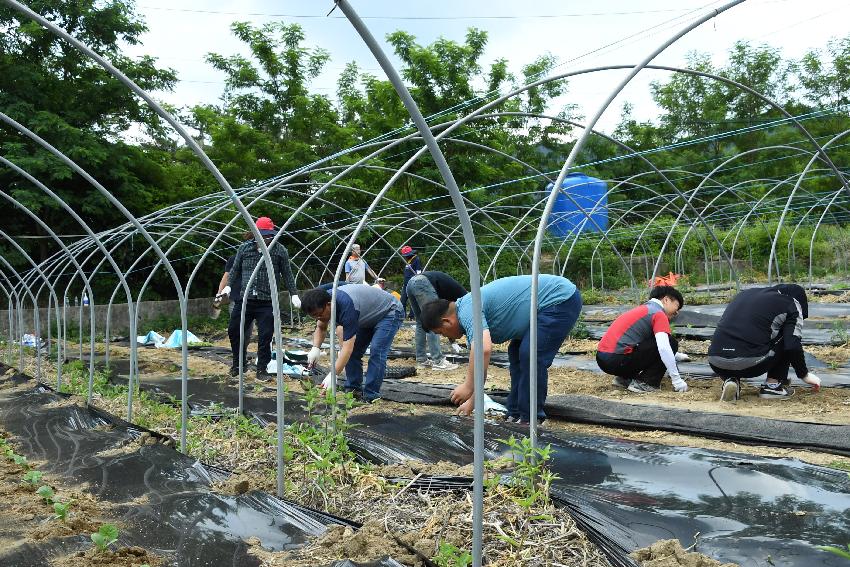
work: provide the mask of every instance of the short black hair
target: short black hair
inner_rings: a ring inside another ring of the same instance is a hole
[[[325,290],[320,288],[316,288],[308,291],[301,296],[301,310],[309,315],[310,314],[318,310],[322,309],[331,302],[332,296]]]
[[[448,312],[450,305],[450,301],[443,299],[438,299],[425,304],[421,308],[420,319],[423,327],[427,330],[432,331],[440,327],[442,323],[441,319]]]
[[[650,299],[661,299],[665,297],[669,297],[679,302],[680,310],[685,304],[682,294],[678,290],[671,286],[655,286],[650,293]]]

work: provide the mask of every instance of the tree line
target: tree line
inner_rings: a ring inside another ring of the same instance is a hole
[[[593,136],[579,159],[584,171],[607,179],[622,179],[646,170],[645,163],[628,155],[643,151],[661,169],[703,174],[744,150],[770,145],[806,145],[801,135],[776,107],[734,84],[740,83],[774,101],[791,114],[799,117],[820,142],[850,127],[847,110],[850,87],[850,37],[834,39],[798,60],[785,59],[776,47],[740,42],[731,47],[727,63],[718,66],[707,54],[691,53],[686,65],[701,74],[672,73],[652,84],[652,96],[661,111],[655,120],[636,121],[627,102],[613,136],[621,145]],[[230,32],[249,48],[249,56],[208,52],[206,62],[226,75],[220,103],[169,109],[192,129],[206,152],[234,188],[244,186],[296,169],[339,151],[385,135],[410,121],[390,82],[348,63],[337,79],[335,97],[315,93],[310,87],[331,59],[327,50],[311,46],[300,25],[280,21],[259,25],[234,21]],[[157,115],[95,63],[33,22],[19,20],[13,10],[0,7],[0,109],[69,155],[105,185],[137,217],[220,189],[214,179]],[[504,102],[491,115],[475,121],[453,134],[466,143],[445,145],[457,181],[472,202],[485,204],[510,195],[531,192],[546,184],[521,162],[554,177],[573,144],[571,133],[583,119],[575,105],[552,106],[569,88],[566,80],[536,86]],[[462,41],[442,38],[424,46],[410,32],[396,31],[384,38],[402,63],[401,73],[422,112],[438,125],[464,115],[493,96],[550,74],[558,62],[551,54],[542,54],[513,75],[506,59],[483,62],[488,32],[470,27]],[[29,5],[92,47],[147,91],[169,91],[180,78],[150,57],[131,58],[121,53],[120,44],[137,44],[146,28],[131,2],[34,0]],[[6,127],[0,129],[1,155],[31,173],[67,201],[97,231],[123,222],[106,200],[44,150]],[[80,229],[55,201],[7,167],[0,168],[0,190],[40,216],[58,234],[81,234]],[[718,176],[725,183],[775,179],[804,166],[809,157],[801,154],[776,160],[755,153]],[[37,237],[18,241],[37,261],[58,250],[31,219],[6,204],[4,229],[9,235]],[[437,195],[436,186],[408,177],[397,183],[388,196],[404,203]],[[346,179],[350,185],[373,191],[386,181],[387,175],[364,169]],[[411,142],[372,163],[395,170],[421,143]],[[425,157],[410,171],[427,180],[442,181],[431,161]],[[637,184],[612,198],[639,201],[652,195]],[[21,269],[27,265],[7,242],[0,242],[0,254]],[[837,164],[848,164],[846,144],[830,152]],[[831,188],[835,179],[812,180],[812,191]],[[368,198],[348,195],[353,210],[368,206]],[[675,179],[685,189],[699,182],[683,173]],[[520,214],[535,197],[510,201]],[[770,184],[747,188],[756,196]],[[447,201],[417,206],[445,208]],[[475,144],[491,147],[498,152],[482,152]],[[731,197],[715,205],[735,205]],[[717,81],[710,75],[724,77],[735,83]],[[340,163],[351,163],[353,156],[342,156]],[[166,291],[170,285],[165,277],[160,288]]]

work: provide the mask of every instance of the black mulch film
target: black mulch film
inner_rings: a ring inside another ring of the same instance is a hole
[[[846,472],[810,465],[793,459],[763,458],[740,454],[543,431],[539,441],[553,446],[552,466],[559,478],[552,487],[554,500],[564,506],[616,566],[634,565],[626,554],[661,539],[673,538],[719,560],[748,565],[840,567],[842,558],[820,551],[814,546],[844,544],[850,533],[850,481]],[[22,450],[30,459],[47,461],[47,470],[88,486],[102,499],[126,505],[121,522],[131,527],[121,533],[121,545],[138,545],[171,559],[173,565],[257,565],[257,560],[247,554],[243,538],[258,536],[266,548],[277,549],[298,546],[340,519],[257,492],[231,497],[211,493],[210,484],[226,472],[205,466],[162,445],[149,445],[134,453],[105,459],[96,454],[120,445],[143,431],[103,413],[72,407],[43,409],[57,394],[42,388],[0,400],[0,421],[22,444]],[[573,420],[629,427],[656,428],[688,432],[697,428],[710,437],[773,444],[780,438],[791,446],[848,454],[850,439],[846,427],[802,423],[798,432],[790,422],[672,410],[655,414],[662,408],[608,407],[613,402],[556,396],[547,411]],[[470,464],[472,457],[472,421],[443,415],[404,416],[379,414],[352,416],[351,446],[363,458],[384,464],[412,459]],[[44,565],[48,557],[89,547],[88,539],[80,537],[17,548],[15,556],[0,557],[1,565]],[[393,381],[384,382],[384,398],[420,403],[446,403],[451,387]],[[193,379],[190,386],[193,413],[207,413],[214,402],[235,408],[236,388]],[[488,422],[486,429],[486,458],[504,456],[505,448],[499,439],[528,432],[517,425]],[[263,424],[275,419],[274,399],[245,396],[245,411]],[[179,394],[179,380],[142,381],[144,389],[165,394]],[[850,314],[850,305],[833,304],[812,309],[812,317],[839,317]],[[429,487],[469,487],[469,478],[419,479]],[[287,398],[287,422],[304,417],[298,398]],[[698,306],[694,315],[720,316],[723,306]],[[371,565],[391,567],[399,563],[387,558]],[[105,423],[117,424],[109,432],[95,427]],[[131,502],[140,495],[149,495],[144,505]],[[332,565],[359,565],[343,560]],[[835,386],[845,385],[840,373]]]

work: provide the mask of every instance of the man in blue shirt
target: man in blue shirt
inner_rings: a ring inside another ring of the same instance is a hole
[[[488,367],[492,345],[510,341],[508,349],[511,381],[511,389],[507,403],[509,420],[521,423],[530,422],[530,351],[529,346],[531,295],[531,276],[514,276],[496,280],[481,288],[482,308],[484,367]],[[539,275],[537,321],[537,414],[541,422],[546,419],[543,409],[547,394],[548,371],[559,348],[572,329],[581,311],[582,301],[576,286],[567,278],[551,275]],[[436,299],[422,308],[422,324],[431,331],[456,340],[465,334],[471,345],[473,327],[472,296],[468,293],[456,302]],[[451,396],[453,402],[460,405],[458,412],[469,416],[473,408],[474,380],[473,360],[470,359],[466,380],[454,389]]]
[[[345,390],[353,392],[368,403],[380,398],[380,389],[386,373],[386,361],[390,346],[403,320],[403,313],[400,302],[392,295],[382,290],[364,285],[348,285],[337,288],[336,303],[336,325],[342,328],[342,340],[335,367],[338,376],[345,372]],[[313,363],[318,357],[321,345],[326,336],[331,314],[331,293],[319,288],[308,291],[302,298],[301,310],[318,321],[313,336],[313,346],[307,361]],[[370,353],[365,380],[363,375],[362,358],[368,348]],[[326,388],[330,385],[330,373],[322,383]]]

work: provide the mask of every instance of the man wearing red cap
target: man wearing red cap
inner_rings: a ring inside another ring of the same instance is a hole
[[[248,297],[245,306],[245,329],[240,331],[242,303],[237,301],[231,314],[228,330],[232,351],[233,360],[230,372],[232,376],[238,375],[239,353],[243,333],[245,337],[243,352],[247,346],[251,324],[256,321],[258,333],[257,380],[269,380],[273,377],[267,372],[267,366],[271,359],[270,345],[274,331],[274,321],[272,305],[273,295],[270,285],[267,267],[263,265],[265,261],[258,243],[252,239],[242,244],[238,249],[231,269],[228,275],[228,281],[242,281],[242,295]],[[300,308],[300,301],[298,297],[287,251],[279,241],[269,248],[269,253],[278,283],[283,281],[288,289],[293,307]],[[259,217],[255,224],[268,247],[277,231],[270,217]],[[260,265],[251,285],[247,286],[253,272]],[[230,292],[229,286],[222,291]]]

